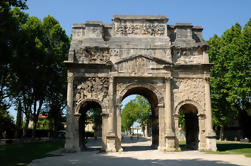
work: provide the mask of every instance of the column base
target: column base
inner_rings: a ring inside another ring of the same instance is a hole
[[[211,130],[207,133],[206,140],[206,150],[209,151],[217,151],[216,142],[216,135],[214,131],[212,130]]]
[[[166,141],[166,145],[165,149],[166,147],[165,151],[176,151],[177,150],[176,145],[176,137],[174,133],[175,132],[169,131],[166,132],[166,138],[165,136]]]
[[[107,138],[107,146],[105,151],[108,152],[116,152],[116,141],[117,137],[114,135],[108,135]]]

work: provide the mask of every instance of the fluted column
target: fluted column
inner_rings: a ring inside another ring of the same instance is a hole
[[[175,135],[173,130],[172,121],[172,111],[171,88],[171,78],[165,78],[165,83],[166,87],[165,94],[165,110],[166,124],[166,149],[167,151],[171,151],[175,150]]]
[[[206,127],[207,131],[206,136],[206,150],[215,151],[217,150],[216,143],[216,135],[213,129],[212,120],[211,102],[210,93],[210,86],[209,81],[210,83],[210,79],[211,78],[207,77],[205,79],[205,101],[206,117]]]
[[[68,70],[67,75],[67,121],[66,136],[65,149],[68,151],[73,151],[77,150],[73,148],[75,147],[74,145],[75,141],[74,140],[74,133],[75,135],[74,126],[73,128],[74,124],[73,101],[73,83],[74,77],[73,73]]]
[[[112,77],[110,77],[109,82],[109,89],[108,93],[109,97],[109,111],[108,128],[108,132],[106,138],[107,136],[107,142],[106,151],[109,152],[115,152],[118,150],[116,149],[118,142],[118,140],[116,136],[114,124],[116,121],[115,108],[116,106],[114,104],[114,78]]]
[[[165,105],[166,115],[165,113],[166,119],[166,135],[169,136],[174,136],[174,134],[172,126],[172,112],[171,97],[171,78],[166,78],[165,81],[166,88],[165,95]]]
[[[114,135],[115,137],[114,121],[114,115],[115,117],[114,113],[115,115],[114,110],[115,112],[114,108],[113,95],[114,89],[113,91],[114,85],[114,78],[112,77],[110,77],[109,82],[109,89],[108,93],[109,97],[109,120],[108,124],[109,126],[108,135]]]
[[[68,70],[67,83],[68,83],[67,88],[67,113],[69,114],[73,114],[73,78],[74,80],[73,76],[73,73],[69,71]]]
[[[213,131],[212,118],[211,104],[210,89],[210,79],[211,78],[207,77],[205,79],[205,101],[206,117],[207,131],[207,135],[210,136],[215,136],[215,132]]]

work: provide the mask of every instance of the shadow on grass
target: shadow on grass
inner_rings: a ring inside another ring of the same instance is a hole
[[[55,155],[48,155],[47,153],[52,151],[63,147],[64,145],[64,141],[50,141],[48,142],[26,143],[13,144],[7,145],[1,145],[0,148],[0,165],[3,166],[11,166],[22,165],[26,165],[35,159],[53,156]]]
[[[217,143],[217,150],[221,152],[225,151],[229,151],[233,150],[242,149],[250,148],[250,152],[251,150],[251,144],[239,143]]]

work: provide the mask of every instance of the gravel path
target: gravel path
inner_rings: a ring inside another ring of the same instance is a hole
[[[150,148],[151,141],[144,139],[134,139],[132,140],[128,139],[124,139],[123,148],[124,146],[124,152],[112,153],[100,153],[94,148],[99,148],[99,143],[91,141],[88,145],[91,149],[88,151],[76,153],[67,153],[62,156],[49,157],[41,159],[34,160],[29,166],[72,166],[70,165],[79,166],[86,166],[84,165],[93,166],[152,166],[180,166],[184,165],[189,166],[234,166],[240,165],[247,166],[251,166],[251,158],[247,158],[243,155],[221,154],[208,154],[201,152],[195,151],[173,152],[160,152],[156,150]]]

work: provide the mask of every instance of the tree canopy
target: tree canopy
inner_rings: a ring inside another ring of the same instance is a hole
[[[122,128],[123,131],[128,130],[130,130],[130,128],[133,124],[135,122],[139,123],[142,127],[146,126],[150,120],[151,114],[151,108],[150,104],[147,99],[142,96],[137,95],[136,98],[128,102],[123,109],[122,112],[121,118]]]
[[[237,23],[229,29],[225,31],[223,35],[219,37],[215,34],[208,42],[210,47],[209,52],[210,60],[214,65],[211,70],[211,93],[212,101],[213,119],[215,127],[222,129],[230,125],[234,122],[234,119],[238,119],[241,125],[245,135],[249,137],[251,133],[246,131],[248,130],[243,126],[247,126],[247,120],[250,119],[251,113],[251,46],[251,18],[243,28]]]
[[[0,73],[0,110],[7,110],[12,101],[16,103],[21,103],[18,110],[25,114],[26,118],[26,128],[29,120],[33,120],[34,124],[34,136],[35,134],[36,126],[40,112],[45,111],[50,112],[51,121],[57,121],[61,115],[66,103],[66,69],[63,63],[67,56],[70,45],[70,40],[63,29],[60,24],[56,19],[49,15],[42,20],[42,21],[35,17],[29,15],[20,9],[27,9],[26,0],[10,0],[8,1],[1,2],[0,15],[1,19],[0,28],[0,50],[1,54]]]

